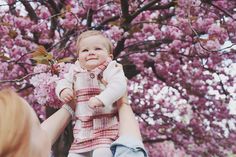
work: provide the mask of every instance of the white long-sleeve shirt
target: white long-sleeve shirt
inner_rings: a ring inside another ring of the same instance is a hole
[[[111,61],[107,66],[103,72],[102,77],[103,75],[103,80],[107,83],[106,88],[102,90],[100,94],[96,96],[99,100],[101,100],[106,107],[108,107],[116,101],[125,94],[127,87],[127,81],[122,68],[120,67],[116,61]],[[63,89],[68,88],[76,91],[84,87],[83,83],[84,84],[86,84],[87,80],[84,80],[83,75],[76,77],[78,73],[90,73],[91,76],[95,75],[94,76],[93,80],[94,79],[98,78],[96,76],[99,71],[97,68],[93,70],[90,72],[81,68],[79,63],[77,60],[74,65],[72,65],[69,71],[69,73],[65,74],[65,77],[57,83],[56,89],[56,93],[59,98],[60,98],[60,94]],[[73,82],[74,84],[74,89],[72,89],[73,87]]]
[[[118,128],[117,109],[114,103],[125,94],[127,87],[127,81],[122,68],[118,64],[116,61],[111,61],[92,70],[93,71],[88,71],[81,68],[79,62],[77,62],[70,67],[69,73],[66,74],[64,79],[60,80],[57,84],[56,89],[56,93],[59,98],[62,89],[68,88],[74,90],[77,96],[76,117],[77,119],[73,131],[74,137],[74,141],[71,147],[70,152],[75,153],[80,153],[90,151],[98,147],[109,147],[112,142],[118,137]],[[99,108],[96,112],[88,107],[88,102],[89,98],[94,96],[103,102],[104,106],[103,108]]]

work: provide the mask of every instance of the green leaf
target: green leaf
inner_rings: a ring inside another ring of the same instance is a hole
[[[47,51],[44,46],[41,46],[41,45],[32,53],[31,54],[32,58],[30,58],[36,62],[36,64],[45,64],[49,65],[50,63],[53,59],[53,55],[48,52]]]
[[[61,59],[60,60],[59,58],[58,63],[65,62],[71,62],[75,59],[71,57],[66,57]]]
[[[0,52],[0,59],[4,60],[5,61],[10,60],[10,58],[6,56],[3,52]]]

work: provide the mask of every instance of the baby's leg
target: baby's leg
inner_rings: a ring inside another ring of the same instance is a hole
[[[90,152],[75,154],[77,153],[70,153],[69,152],[68,157],[93,157],[91,155],[91,150]]]
[[[93,151],[93,153],[92,157],[112,157],[112,153],[109,147],[105,148],[98,148]]]

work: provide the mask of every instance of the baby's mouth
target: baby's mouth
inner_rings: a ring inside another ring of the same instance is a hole
[[[87,61],[93,60],[97,60],[97,58],[88,58]]]

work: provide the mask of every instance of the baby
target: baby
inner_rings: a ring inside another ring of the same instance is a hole
[[[104,36],[100,31],[85,31],[78,37],[77,42],[78,61],[73,64],[68,72],[63,79],[57,82],[56,91],[57,96],[65,103],[69,102],[76,97],[76,117],[75,125],[73,129],[74,140],[69,152],[69,157],[86,157],[90,156],[95,157],[112,157],[112,154],[109,148],[111,143],[118,137],[118,129],[117,110],[115,102],[125,94],[127,87],[127,81],[122,68],[116,61],[112,61],[113,56],[112,52],[113,48],[110,40]]]

